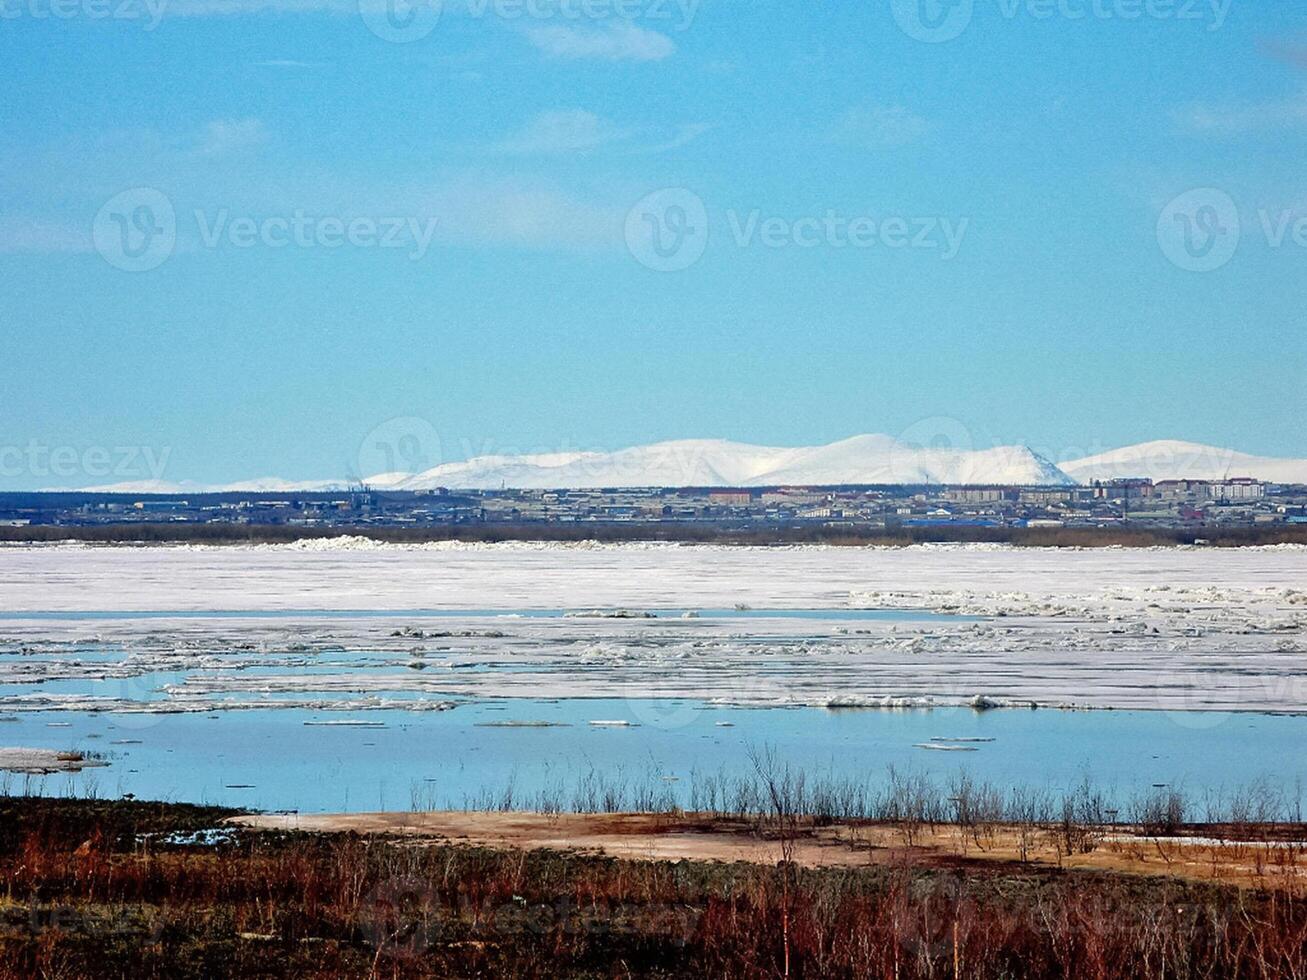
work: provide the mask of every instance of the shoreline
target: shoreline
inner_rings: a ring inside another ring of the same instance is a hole
[[[1296,855],[1307,855],[1307,824],[1248,824],[1237,837],[1220,832],[1233,829],[1227,824],[1189,824],[1163,836],[1123,824],[1075,829],[1094,838],[1083,853],[1065,853],[1065,829],[1048,823],[1026,827],[999,823],[981,827],[942,822],[920,826],[880,821],[818,821],[797,816],[784,834],[773,816],[727,817],[715,814],[622,812],[603,814],[473,811],[392,811],[330,814],[260,813],[228,817],[223,824],[261,832],[357,835],[513,850],[571,852],[625,860],[742,863],[770,866],[783,862],[810,869],[845,869],[912,865],[942,869],[1034,867],[1115,873],[1274,888],[1296,887],[1307,883],[1307,862],[1299,870]],[[1280,874],[1266,872],[1268,850],[1294,855],[1293,865],[1282,865]]]
[[[713,545],[729,547],[779,547],[808,545],[899,548],[925,544],[997,544],[1031,548],[1186,547],[1238,548],[1286,544],[1307,545],[1307,525],[1259,525],[1253,524],[1168,526],[1128,523],[1109,526],[1046,528],[1001,527],[987,528],[968,527],[890,528],[875,526],[791,526],[769,527],[611,523],[504,525],[444,525],[422,528],[387,525],[344,525],[332,528],[207,524],[32,525],[0,528],[0,544],[12,545],[65,543],[139,545],[184,544],[226,546],[310,543],[356,538],[384,544],[504,544],[615,545],[626,544]]]
[[[344,702],[335,705],[314,701],[158,702],[160,708],[147,707],[155,702],[139,702],[140,707],[126,708],[105,707],[77,699],[95,697],[91,695],[71,695],[63,702],[47,702],[36,706],[0,697],[0,723],[18,721],[20,716],[81,714],[98,717],[152,717],[254,712],[309,711],[343,714],[389,712],[416,714],[455,711],[461,707],[569,702],[611,702],[617,700],[634,700],[681,705],[695,699],[680,693],[643,693],[636,697],[613,693],[537,696],[518,694],[468,696],[455,692],[437,700],[393,699],[385,704]],[[1173,714],[1211,717],[1215,716],[1307,718],[1307,708],[1225,707],[1170,707],[1163,705],[1119,705],[1064,702],[1041,702],[978,694],[955,701],[940,700],[933,703],[896,703],[892,695],[877,703],[822,703],[818,701],[768,703],[697,701],[693,709],[701,713],[716,710],[750,712],[777,711],[816,711],[836,714],[938,712],[972,711],[976,714],[1040,712],[1054,713]],[[521,722],[475,722],[472,727],[507,729],[611,727],[638,729],[649,726],[644,722],[591,720],[572,722],[526,720]],[[347,720],[303,721],[309,727],[375,727],[385,723]]]

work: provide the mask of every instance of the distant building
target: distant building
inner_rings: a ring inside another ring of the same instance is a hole
[[[819,504],[826,500],[826,495],[800,489],[783,488],[776,490],[763,492],[760,499],[764,505],[786,505],[797,506]]]
[[[1201,480],[1166,480],[1155,483],[1154,492],[1159,496],[1166,499],[1190,499],[1203,498],[1208,496],[1209,481]]]
[[[951,502],[970,504],[999,502],[1005,499],[1006,491],[1001,488],[958,488],[946,490],[943,495],[944,499]]]
[[[827,507],[819,507],[815,508],[805,509],[798,512],[797,517],[801,519],[828,519],[834,516],[832,510]]]
[[[1062,503],[1069,503],[1073,498],[1074,491],[1059,489],[1039,489],[1037,490],[1021,490],[1018,498],[1020,503],[1029,505],[1046,506]]]
[[[1223,500],[1239,500],[1243,501],[1262,499],[1265,495],[1266,485],[1252,478],[1235,478],[1209,484],[1208,489],[1208,494],[1212,499]]]
[[[741,507],[748,507],[752,502],[752,494],[747,490],[733,490],[712,490],[709,494],[709,503],[716,506]]]
[[[1103,500],[1118,500],[1127,502],[1144,499],[1153,496],[1154,486],[1152,481],[1148,479],[1116,479],[1107,481],[1094,481],[1092,486],[1094,499]]]

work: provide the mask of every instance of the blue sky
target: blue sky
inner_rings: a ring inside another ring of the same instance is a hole
[[[374,0],[50,0],[0,0],[0,323],[6,352],[0,430],[5,486],[89,485],[147,473],[107,473],[97,452],[144,448],[167,460],[165,478],[216,482],[271,474],[302,479],[336,477],[364,466],[377,432],[420,431],[433,463],[486,452],[609,449],[667,438],[714,437],[771,444],[815,444],[865,432],[963,431],[974,447],[1024,442],[1058,460],[1157,437],[1199,440],[1266,455],[1307,456],[1303,290],[1307,245],[1307,13],[1296,5],[1234,0],[957,0],[953,6],[914,0],[790,4],[720,0],[455,0],[399,17]],[[57,450],[66,464],[55,474],[38,459]]]

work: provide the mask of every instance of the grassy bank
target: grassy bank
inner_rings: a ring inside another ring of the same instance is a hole
[[[225,811],[154,804],[64,800],[0,799],[0,977],[432,976],[663,977],[989,977],[1178,978],[1303,976],[1307,966],[1307,900],[1302,895],[1009,864],[932,867],[912,861],[863,868],[805,869],[798,866],[616,860],[561,851],[523,852],[342,834],[252,833],[232,829],[215,836],[190,836],[215,824]],[[784,835],[781,821],[758,832]]]

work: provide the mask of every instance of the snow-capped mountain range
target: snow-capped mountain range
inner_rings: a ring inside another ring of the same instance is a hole
[[[1307,483],[1307,460],[1262,457],[1196,443],[1172,440],[1163,440],[1144,443],[1061,464],[1058,468],[1079,483],[1121,478],[1148,478],[1157,481],[1169,479],[1218,480],[1239,477],[1251,477],[1274,483]]]
[[[386,473],[365,477],[362,482],[375,489],[536,489],[642,487],[739,487],[795,485],[818,486],[866,484],[1071,485],[1123,477],[1217,480],[1232,477],[1252,477],[1270,482],[1307,483],[1307,460],[1258,457],[1215,447],[1179,441],[1149,442],[1058,464],[1022,445],[979,450],[923,447],[906,444],[886,435],[862,435],[823,446],[775,448],[716,440],[680,440],[608,452],[570,452],[534,455],[486,456],[438,465],[421,473]],[[348,481],[295,482],[266,478],[219,486],[149,481],[85,488],[95,492],[150,493],[255,492],[302,492],[346,489]]]

